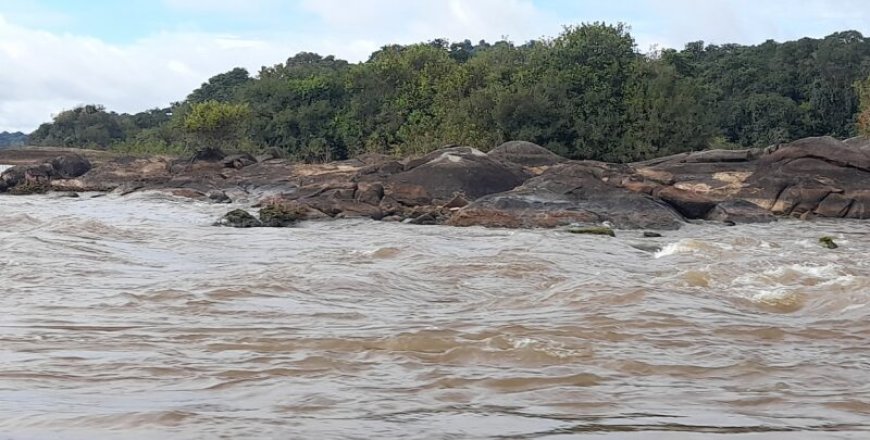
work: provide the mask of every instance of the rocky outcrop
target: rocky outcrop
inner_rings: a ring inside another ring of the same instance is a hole
[[[447,224],[458,226],[478,225],[500,227],[554,227],[572,224],[597,224],[606,222],[618,228],[676,229],[683,223],[682,217],[667,204],[649,195],[622,188],[614,184],[631,171],[629,167],[593,162],[575,162],[555,166],[513,190],[479,198],[454,214]]]
[[[523,141],[510,141],[502,144],[489,152],[488,156],[498,161],[516,164],[525,167],[531,168],[551,166],[568,161],[566,159],[534,143]]]
[[[863,219],[870,218],[870,154],[856,147],[829,137],[805,139],[771,149],[769,153],[759,158],[756,171],[745,181],[744,187],[734,198],[750,201],[776,215],[793,215],[798,216],[808,213],[818,216]]]
[[[512,189],[522,184],[528,176],[518,167],[498,162],[478,150],[466,147],[455,147],[438,150],[421,158],[407,162],[406,171],[392,175],[387,180],[385,194],[398,202],[409,206],[437,204],[446,202],[459,195],[472,199]]]
[[[28,151],[0,151],[0,163],[17,165],[0,174],[0,192],[22,193],[61,190],[82,191],[87,190],[114,191],[120,195],[139,190],[157,190],[180,197],[219,203],[244,203],[261,207],[259,223],[271,226],[287,226],[302,220],[334,218],[364,218],[420,224],[476,225],[502,227],[611,226],[617,228],[672,229],[690,221],[714,221],[729,224],[767,222],[782,216],[870,219],[870,144],[865,137],[841,141],[821,136],[761,149],[703,151],[679,154],[633,164],[619,165],[588,161],[569,161],[529,142],[508,142],[486,154],[469,147],[448,147],[420,157],[401,160],[374,153],[350,160],[325,164],[298,164],[272,156],[259,160],[247,155],[202,154],[193,159],[112,157],[88,151],[89,158],[100,157],[95,164],[83,156],[34,149],[32,162],[26,162]]]
[[[0,187],[0,192],[5,191],[16,194],[42,193],[52,188],[53,181],[78,177],[90,171],[92,166],[88,159],[76,153],[67,153],[43,163],[28,165],[18,165],[6,170],[0,175],[0,179],[3,183]]]

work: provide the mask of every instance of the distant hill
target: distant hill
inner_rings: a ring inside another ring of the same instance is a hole
[[[14,132],[12,133],[4,131],[5,132],[0,132],[0,149],[5,148],[22,146],[26,144],[27,140],[27,135],[23,133],[19,132]]]

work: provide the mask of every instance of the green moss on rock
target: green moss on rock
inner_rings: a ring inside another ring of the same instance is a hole
[[[839,247],[838,246],[834,241],[833,237],[828,236],[824,236],[820,238],[819,239],[819,243],[824,247],[828,249],[836,249]]]
[[[223,226],[241,228],[259,227],[263,226],[262,222],[246,211],[241,209],[237,209],[227,213],[219,220],[215,224],[215,226]]]
[[[292,207],[280,204],[271,204],[260,209],[259,214],[259,218],[263,225],[267,227],[286,227],[291,226],[299,220],[303,218],[304,214],[298,207]]]

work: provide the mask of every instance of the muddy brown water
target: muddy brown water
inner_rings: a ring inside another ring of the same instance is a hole
[[[590,436],[605,439],[870,439],[870,222],[824,221],[730,227],[694,224],[660,238],[642,238],[639,231],[620,231],[617,238],[579,236],[557,231],[412,226],[362,221],[311,222],[295,228],[242,230],[208,226],[226,207],[139,194],[121,198],[0,197],[0,439],[284,439],[289,438],[560,439]],[[841,248],[827,251],[816,243],[820,235],[833,235]]]

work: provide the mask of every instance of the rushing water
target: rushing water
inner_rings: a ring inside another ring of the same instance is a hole
[[[140,193],[126,198],[0,197],[0,437],[8,439],[238,439],[337,438],[482,439],[487,438],[560,439],[586,435],[611,439],[747,438],[756,439],[870,438],[870,223],[785,221],[770,225],[728,227],[695,224],[650,240],[636,231],[620,231],[617,238],[570,235],[560,231],[430,227],[351,221],[308,223],[295,228],[243,230],[208,226],[227,206],[166,200]],[[841,248],[827,251],[816,243],[820,235],[833,235]]]

